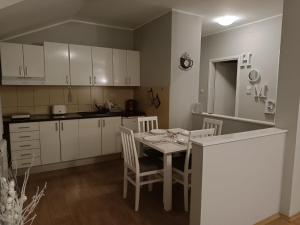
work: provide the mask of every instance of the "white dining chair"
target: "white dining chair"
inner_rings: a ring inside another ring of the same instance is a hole
[[[135,211],[138,211],[139,207],[140,194],[140,190],[141,186],[163,181],[163,165],[161,161],[157,160],[147,157],[138,158],[134,137],[133,131],[122,126],[120,128],[121,132],[121,136],[123,148],[124,162],[124,176],[123,197],[127,198],[128,181],[135,186]]]
[[[213,119],[209,118],[204,118],[203,123],[203,125],[202,129],[207,129],[214,128],[215,130],[215,134],[213,135],[220,135],[222,134],[223,122],[222,120]]]
[[[215,130],[216,129],[212,128],[210,129],[206,129],[200,130],[190,131],[188,139],[187,150],[184,156],[173,158],[173,180],[177,183],[181,183],[184,187],[184,207],[186,212],[187,212],[189,207],[188,206],[189,201],[188,199],[189,189],[191,186],[190,182],[191,168],[191,152],[192,146],[191,139],[194,138],[202,138],[212,136],[215,134]]]
[[[158,129],[158,117],[156,116],[149,116],[147,117],[138,117],[138,132],[148,132],[152,130],[153,129]]]
[[[146,117],[138,117],[138,132],[149,132],[153,129],[158,129],[158,117],[156,116],[150,116]],[[149,147],[142,146],[142,151],[144,155],[151,157],[161,158],[163,157],[162,153],[161,153],[158,151]]]

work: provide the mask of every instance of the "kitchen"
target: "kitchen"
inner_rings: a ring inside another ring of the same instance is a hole
[[[7,175],[7,170],[18,173],[20,180],[29,167],[31,173],[28,185],[28,196],[34,196],[37,186],[41,187],[47,182],[47,189],[36,210],[37,216],[33,224],[122,224],[126,223],[149,224],[233,225],[246,224],[280,224],[281,220],[290,220],[297,214],[297,207],[287,207],[295,200],[289,197],[291,180],[286,180],[290,175],[287,160],[293,161],[297,159],[283,157],[286,151],[285,141],[290,141],[290,125],[286,125],[282,96],[283,74],[281,70],[283,58],[281,36],[285,37],[284,24],[286,12],[282,15],[283,1],[277,0],[272,6],[259,2],[232,4],[233,12],[226,10],[228,4],[222,3],[222,7],[216,7],[217,0],[205,5],[204,1],[181,3],[161,0],[158,6],[149,1],[141,2],[69,0],[59,1],[16,0],[15,4],[0,3],[0,16],[1,84],[0,88],[5,139],[7,144],[7,158],[5,141],[0,147],[3,154],[2,173]],[[229,74],[234,76],[229,80],[225,78]],[[228,13],[236,15],[219,17]]]

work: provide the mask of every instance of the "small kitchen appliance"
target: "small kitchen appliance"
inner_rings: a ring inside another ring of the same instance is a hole
[[[67,110],[66,105],[53,105],[52,108],[52,114],[55,115],[63,115],[67,113]]]

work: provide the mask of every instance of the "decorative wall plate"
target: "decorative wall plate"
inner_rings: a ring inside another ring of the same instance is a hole
[[[256,69],[252,69],[249,73],[248,75],[248,79],[250,83],[258,83],[260,81],[261,75],[260,77],[260,72]]]

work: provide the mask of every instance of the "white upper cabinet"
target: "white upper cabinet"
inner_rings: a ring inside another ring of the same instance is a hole
[[[101,120],[100,118],[96,118],[94,119],[80,119],[79,122],[79,140],[80,158],[87,158],[91,157],[100,156],[101,154]]]
[[[127,74],[129,81],[129,86],[140,86],[140,55],[139,51],[137,51],[127,50]]]
[[[45,72],[46,80],[45,84],[48,85],[70,85],[70,81],[69,60],[69,49],[68,44],[46,42],[45,44],[44,42],[45,62]]]
[[[96,47],[92,47],[92,51],[93,71],[93,84],[96,86],[113,86],[114,83],[113,78],[113,58],[112,53],[114,51],[110,48]]]
[[[24,73],[25,77],[34,78],[42,78],[45,76],[44,73],[44,50],[43,46],[31,45],[23,45],[24,61]]]
[[[70,57],[70,67],[71,81],[71,85],[76,85],[91,86],[92,84],[92,56],[91,47],[89,46],[73,45],[69,45]]]
[[[121,152],[121,146],[120,131],[121,121],[121,117],[110,117],[106,118],[102,118],[102,154],[105,155],[110,154],[117,153]]]
[[[127,74],[127,63],[126,50],[114,49],[113,50],[113,72],[114,82],[114,86],[126,86],[130,83],[129,82]]]
[[[78,120],[62,120],[64,121],[60,121],[60,131],[61,151],[61,160],[64,161],[69,161],[79,159],[80,154],[79,151],[79,141],[78,124]]]
[[[22,46],[21,44],[5,43],[1,43],[1,58],[2,76],[5,77],[24,77],[23,62],[23,51]]]
[[[29,45],[25,45],[9,43],[1,43],[1,61],[2,71],[3,77],[20,78],[44,78],[45,74],[44,69],[44,51],[43,46]]]

